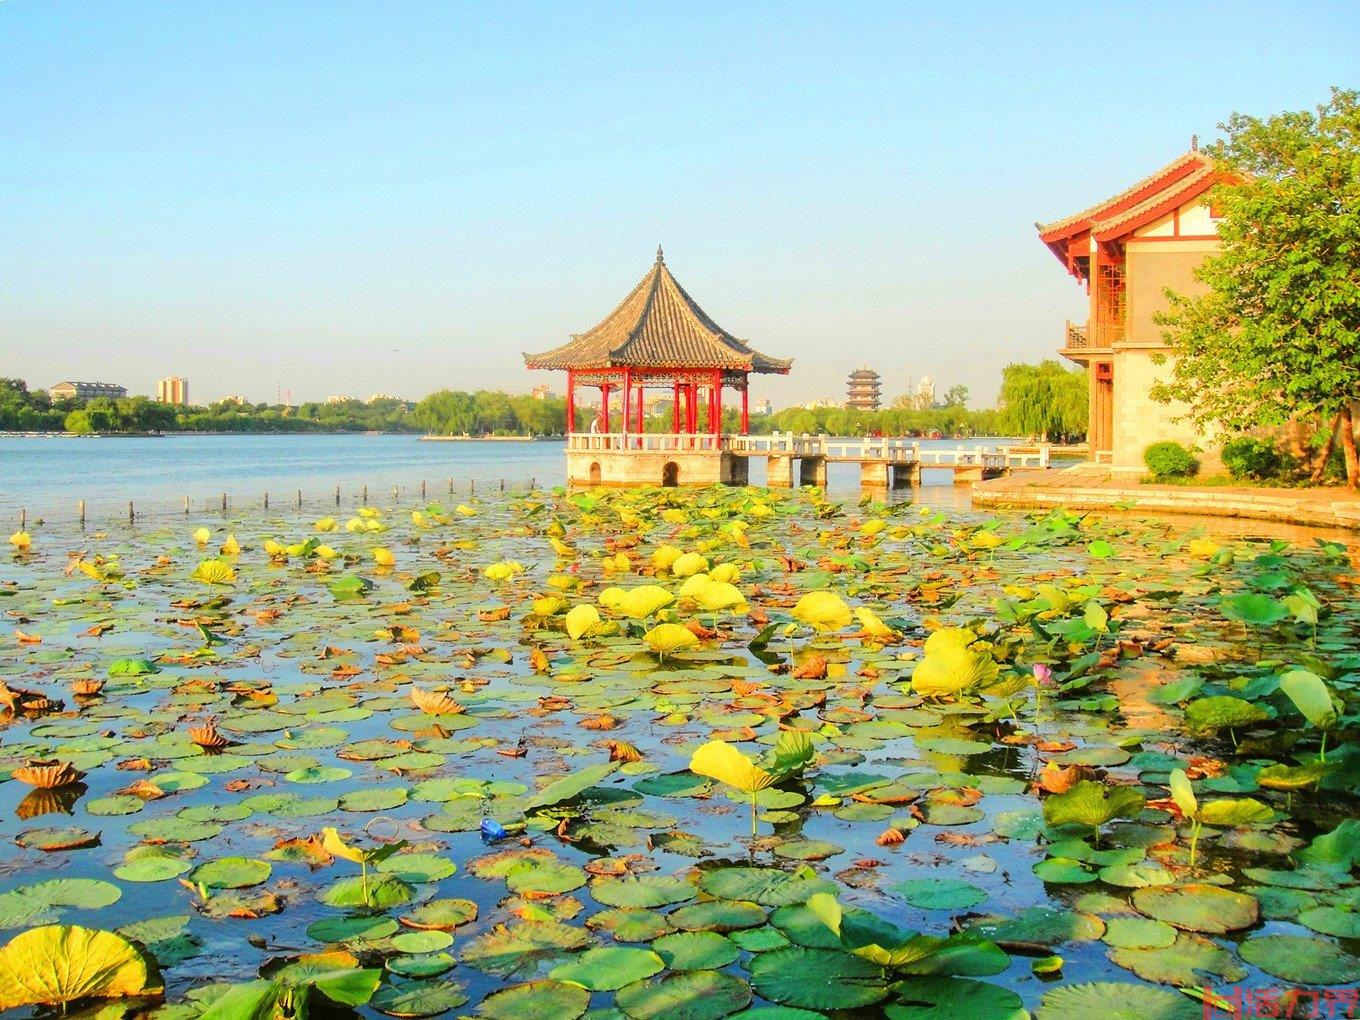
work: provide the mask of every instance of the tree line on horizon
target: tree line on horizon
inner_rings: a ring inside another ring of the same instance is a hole
[[[368,401],[307,402],[290,406],[222,401],[206,406],[176,407],[143,396],[55,402],[45,390],[30,390],[21,379],[0,379],[0,430],[86,434],[139,434],[163,432],[281,433],[286,434],[362,432],[421,433],[450,436],[557,436],[565,433],[566,401],[559,397],[540,398],[485,390],[473,392],[442,390],[429,394],[412,408],[406,401],[384,397]],[[909,395],[878,411],[862,411],[840,407],[817,408],[789,407],[768,415],[751,415],[750,428],[753,434],[784,432],[859,436],[872,434],[965,437],[1011,435],[1061,442],[1078,441],[1086,435],[1086,384],[1084,375],[1047,360],[1039,365],[1012,364],[1005,369],[998,409],[969,409],[966,387],[954,387],[943,405],[922,408]],[[670,432],[673,420],[668,406],[644,418],[647,432]],[[578,403],[576,429],[587,432],[599,408]],[[724,410],[723,431],[734,432],[740,428],[740,412],[730,407]]]

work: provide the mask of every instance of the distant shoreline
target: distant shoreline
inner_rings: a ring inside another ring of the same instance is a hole
[[[446,436],[427,434],[419,437],[421,442],[523,442],[562,441],[564,436],[540,436],[520,435],[498,436],[494,435],[484,436],[457,435],[451,436]]]

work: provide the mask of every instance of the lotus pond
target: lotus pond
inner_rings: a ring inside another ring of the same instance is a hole
[[[103,533],[37,529],[13,536],[0,570],[1,836],[13,845],[0,867],[0,1006],[17,1013],[222,1019],[343,1015],[794,1020],[827,1017],[1196,1017],[1241,1006],[1243,990],[1305,989],[1298,1015],[1354,1016],[1360,952],[1360,623],[1352,549],[1334,541],[1226,539],[1180,524],[1054,514],[992,517],[882,503],[836,504],[814,491],[716,490],[548,494],[314,520],[260,513]]]

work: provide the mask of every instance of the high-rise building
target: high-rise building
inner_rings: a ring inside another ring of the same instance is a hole
[[[879,374],[873,370],[865,367],[851,373],[849,377],[847,407],[851,409],[871,411],[879,410],[881,402],[881,383]]]
[[[118,399],[127,397],[127,389],[121,385],[102,382],[64,381],[51,386],[48,391],[51,398],[55,400],[71,400],[86,401],[99,397]]]
[[[158,402],[178,406],[187,406],[189,402],[187,380],[176,376],[172,376],[158,380],[156,398]]]
[[[933,407],[935,400],[935,386],[932,379],[927,375],[923,375],[917,386],[917,404],[922,409]]]

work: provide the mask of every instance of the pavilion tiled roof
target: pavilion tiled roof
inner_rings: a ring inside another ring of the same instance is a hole
[[[773,358],[755,350],[717,325],[673,278],[659,247],[656,262],[647,275],[604,320],[587,332],[573,337],[568,343],[539,354],[524,354],[526,365],[532,369],[581,369],[623,367],[717,368],[767,374],[787,374],[792,360]]]
[[[1198,177],[1213,169],[1213,160],[1203,152],[1191,150],[1126,189],[1079,212],[1047,224],[1036,225],[1042,241],[1051,242],[1069,234],[1078,233],[1087,228],[1097,229],[1097,224],[1109,225],[1118,220],[1122,220],[1128,211],[1164,193],[1167,188],[1191,176]]]

